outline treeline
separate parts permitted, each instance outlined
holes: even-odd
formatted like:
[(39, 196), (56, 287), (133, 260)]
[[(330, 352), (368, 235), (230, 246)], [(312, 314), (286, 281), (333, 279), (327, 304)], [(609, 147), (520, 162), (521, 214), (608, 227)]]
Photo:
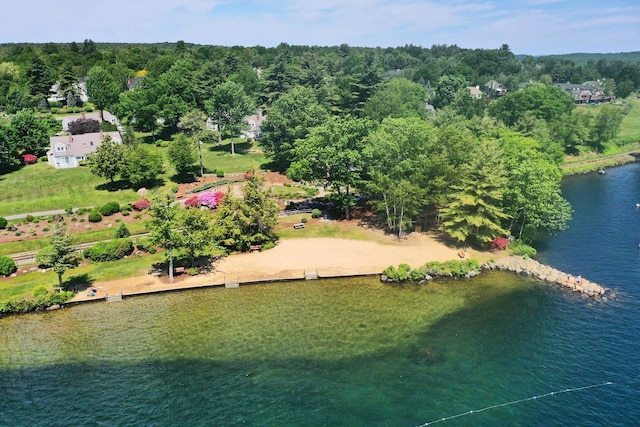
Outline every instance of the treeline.
[[(76, 82), (85, 77), (89, 100), (97, 110), (110, 109), (126, 124), (140, 131), (182, 134), (173, 139), (170, 158), (178, 170), (188, 171), (195, 157), (178, 149), (199, 146), (206, 131), (202, 124), (207, 117), (218, 129), (218, 139), (237, 136), (244, 126), (243, 117), (258, 109), (266, 115), (260, 143), (276, 169), (287, 171), (292, 178), (320, 182), (332, 190), (331, 196), (349, 218), (351, 207), (364, 197), (379, 215), (385, 228), (401, 234), (417, 224), (439, 226), (459, 241), (485, 243), (497, 236), (511, 234), (529, 240), (539, 231), (554, 232), (565, 228), (571, 209), (560, 194), (558, 165), (566, 153), (600, 148), (616, 134), (625, 109), (611, 106), (595, 114), (577, 110), (570, 94), (548, 83), (604, 79), (604, 87), (622, 97), (640, 88), (640, 64), (597, 61), (581, 65), (555, 58), (515, 57), (507, 45), (487, 50), (438, 45), (427, 48), (409, 45), (395, 48), (362, 48), (345, 45), (329, 47), (280, 45), (276, 48), (203, 46), (184, 43), (153, 45), (99, 45), (87, 39), (81, 44), (9, 45), (0, 50), (0, 108), (9, 113), (18, 112), (0, 132), (0, 145), (14, 158), (26, 152), (13, 121), (27, 113), (32, 120), (45, 120), (24, 109), (45, 112), (52, 106), (46, 102), (50, 86), (57, 81), (68, 105), (78, 103)], [(509, 92), (496, 100), (471, 96), (467, 86), (483, 86), (489, 80), (498, 80)], [(129, 170), (100, 167), (114, 164), (99, 152), (90, 163), (95, 172), (111, 180)], [(520, 91), (519, 83), (531, 83)]]

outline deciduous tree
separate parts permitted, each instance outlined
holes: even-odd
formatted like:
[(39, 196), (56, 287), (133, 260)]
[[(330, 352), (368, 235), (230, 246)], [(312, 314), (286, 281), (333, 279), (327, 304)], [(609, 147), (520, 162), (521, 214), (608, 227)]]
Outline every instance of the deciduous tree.
[[(245, 94), (244, 89), (241, 85), (232, 81), (228, 81), (214, 88), (211, 98), (205, 103), (208, 112), (214, 124), (218, 125), (219, 137), (219, 144), (222, 140), (222, 132), (226, 133), (233, 138), (237, 137), (242, 129), (246, 124), (244, 117), (254, 112), (255, 107), (252, 100)], [(232, 154), (235, 154), (235, 147), (232, 139), (231, 147), (232, 149)]]
[(126, 151), (125, 146), (112, 140), (111, 135), (106, 135), (101, 145), (97, 148), (95, 152), (89, 155), (88, 161), (92, 174), (108, 179), (113, 184), (116, 177), (122, 172), (125, 165), (125, 159)]

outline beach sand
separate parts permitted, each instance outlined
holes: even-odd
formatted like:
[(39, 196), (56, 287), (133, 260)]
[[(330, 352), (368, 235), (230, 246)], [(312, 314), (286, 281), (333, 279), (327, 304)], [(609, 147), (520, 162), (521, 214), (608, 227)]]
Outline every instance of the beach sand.
[[(304, 278), (305, 272), (317, 272), (319, 277), (346, 276), (350, 275), (379, 274), (389, 265), (408, 264), (412, 267), (418, 267), (429, 261), (444, 261), (452, 259), (459, 259), (459, 249), (449, 247), (439, 241), (437, 236), (414, 233), (400, 239), (375, 230), (370, 230), (366, 233), (373, 233), (372, 240), (352, 240), (333, 238), (316, 238), (288, 239), (279, 241), (275, 248), (259, 252), (233, 254), (216, 261), (212, 273), (194, 276), (183, 274), (177, 277), (173, 284), (168, 283), (167, 277), (158, 278), (148, 275), (104, 282), (98, 282), (94, 284), (98, 291), (94, 297), (88, 296), (85, 292), (81, 292), (71, 301), (78, 301), (104, 298), (106, 293), (129, 295), (168, 290), (225, 284), (225, 280), (244, 282), (281, 279)], [(475, 254), (467, 251), (467, 255), (476, 258)]]

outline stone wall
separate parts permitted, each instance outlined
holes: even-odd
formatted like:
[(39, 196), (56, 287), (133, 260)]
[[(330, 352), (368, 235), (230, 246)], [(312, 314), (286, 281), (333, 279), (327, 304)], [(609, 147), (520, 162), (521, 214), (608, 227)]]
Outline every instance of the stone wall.
[(533, 277), (548, 282), (559, 285), (586, 296), (595, 297), (604, 295), (607, 291), (607, 289), (580, 276), (574, 276), (540, 263), (532, 259), (526, 259), (519, 257), (509, 256), (487, 262), (481, 267), (486, 270), (496, 270), (509, 271), (521, 275)]

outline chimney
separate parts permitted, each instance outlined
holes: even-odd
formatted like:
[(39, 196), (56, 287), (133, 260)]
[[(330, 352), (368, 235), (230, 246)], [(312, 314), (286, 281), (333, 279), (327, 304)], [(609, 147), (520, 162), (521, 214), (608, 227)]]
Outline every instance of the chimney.
[(70, 134), (69, 133), (68, 139), (70, 143), (73, 142), (73, 136)]

